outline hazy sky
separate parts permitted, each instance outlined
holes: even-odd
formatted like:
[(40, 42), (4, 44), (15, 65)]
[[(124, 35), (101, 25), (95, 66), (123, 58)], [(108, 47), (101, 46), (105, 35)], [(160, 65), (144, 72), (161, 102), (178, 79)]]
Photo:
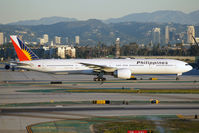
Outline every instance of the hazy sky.
[(132, 13), (151, 12), (159, 10), (178, 10), (187, 13), (197, 10), (199, 10), (199, 0), (0, 0), (0, 23), (4, 23), (3, 24), (16, 21), (22, 20), (39, 19), (43, 17), (58, 16), (67, 17), (71, 17), (76, 18), (80, 20), (84, 20), (92, 18), (101, 19), (113, 18), (117, 17), (121, 17)]

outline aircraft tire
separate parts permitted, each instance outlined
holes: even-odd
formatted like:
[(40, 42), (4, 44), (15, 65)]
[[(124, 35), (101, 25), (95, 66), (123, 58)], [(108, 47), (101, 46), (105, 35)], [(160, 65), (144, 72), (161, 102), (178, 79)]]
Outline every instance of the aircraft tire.
[(97, 78), (93, 78), (93, 81), (97, 81)]

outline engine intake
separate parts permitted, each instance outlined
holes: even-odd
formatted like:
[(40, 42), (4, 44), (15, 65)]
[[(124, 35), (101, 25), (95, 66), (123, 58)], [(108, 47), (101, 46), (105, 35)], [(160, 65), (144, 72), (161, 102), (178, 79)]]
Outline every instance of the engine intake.
[(115, 71), (114, 72), (114, 76), (118, 78), (125, 79), (130, 79), (131, 77), (131, 70), (127, 69), (119, 69)]
[(4, 68), (8, 70), (9, 68), (10, 70), (10, 65), (6, 64)]

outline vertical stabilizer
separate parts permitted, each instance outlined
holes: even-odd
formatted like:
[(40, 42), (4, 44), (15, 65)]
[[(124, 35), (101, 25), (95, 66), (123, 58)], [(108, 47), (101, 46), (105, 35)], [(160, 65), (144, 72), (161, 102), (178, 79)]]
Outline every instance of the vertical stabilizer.
[(10, 36), (11, 40), (16, 52), (18, 57), (20, 61), (27, 61), (39, 59), (37, 55), (29, 48), (24, 44), (23, 43), (17, 36), (13, 35), (14, 36)]

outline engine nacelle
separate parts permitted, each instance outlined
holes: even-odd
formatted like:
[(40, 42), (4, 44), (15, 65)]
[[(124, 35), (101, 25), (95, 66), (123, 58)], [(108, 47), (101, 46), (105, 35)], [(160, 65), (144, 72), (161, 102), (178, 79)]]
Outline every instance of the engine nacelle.
[(4, 68), (8, 70), (9, 68), (10, 70), (10, 65), (8, 64), (6, 64)]
[(119, 69), (115, 71), (114, 72), (114, 76), (118, 78), (125, 79), (130, 79), (131, 77), (131, 70), (127, 69)]

